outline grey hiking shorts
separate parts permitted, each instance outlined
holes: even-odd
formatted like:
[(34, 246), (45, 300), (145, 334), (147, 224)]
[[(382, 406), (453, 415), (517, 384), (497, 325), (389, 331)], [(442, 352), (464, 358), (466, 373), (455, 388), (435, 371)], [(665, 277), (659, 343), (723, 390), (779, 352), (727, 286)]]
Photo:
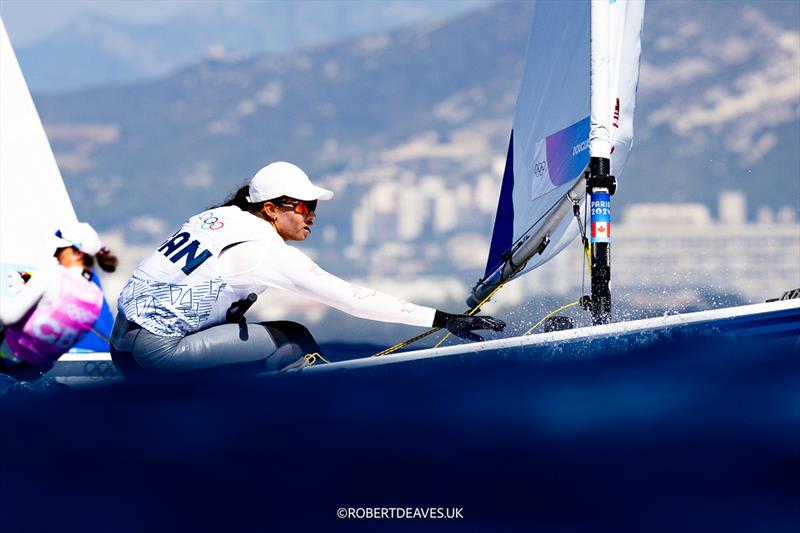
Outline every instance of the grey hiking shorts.
[(178, 375), (220, 366), (252, 363), (253, 368), (259, 371), (277, 370), (294, 361), (297, 356), (278, 349), (277, 344), (265, 326), (253, 323), (231, 324), (222, 324), (181, 337), (166, 337), (157, 335), (128, 320), (120, 313), (115, 321), (110, 340), (112, 357), (124, 375), (132, 362), (147, 374), (168, 375)]

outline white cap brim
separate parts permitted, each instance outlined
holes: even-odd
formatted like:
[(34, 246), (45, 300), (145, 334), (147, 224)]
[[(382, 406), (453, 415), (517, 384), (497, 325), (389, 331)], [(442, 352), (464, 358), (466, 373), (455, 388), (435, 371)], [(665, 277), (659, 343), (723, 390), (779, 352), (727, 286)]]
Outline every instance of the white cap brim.
[(333, 191), (312, 185), (310, 188), (297, 191), (292, 194), (287, 194), (285, 195), (295, 199), (308, 201), (317, 200), (327, 200), (332, 199), (334, 195)]
[(309, 201), (318, 200), (330, 200), (334, 195), (333, 191), (314, 185), (307, 176), (299, 167), (287, 162), (275, 162), (263, 168), (251, 179), (248, 192), (248, 200), (252, 203), (267, 201), (284, 196), (299, 200)]

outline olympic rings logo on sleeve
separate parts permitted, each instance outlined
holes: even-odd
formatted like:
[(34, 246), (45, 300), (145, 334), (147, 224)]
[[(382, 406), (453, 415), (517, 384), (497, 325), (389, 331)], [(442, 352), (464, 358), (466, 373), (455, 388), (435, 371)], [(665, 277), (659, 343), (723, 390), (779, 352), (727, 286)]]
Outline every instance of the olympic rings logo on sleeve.
[(224, 222), (220, 221), (218, 217), (214, 216), (213, 212), (208, 214), (208, 215), (200, 224), (201, 229), (206, 230), (218, 230), (224, 227)]

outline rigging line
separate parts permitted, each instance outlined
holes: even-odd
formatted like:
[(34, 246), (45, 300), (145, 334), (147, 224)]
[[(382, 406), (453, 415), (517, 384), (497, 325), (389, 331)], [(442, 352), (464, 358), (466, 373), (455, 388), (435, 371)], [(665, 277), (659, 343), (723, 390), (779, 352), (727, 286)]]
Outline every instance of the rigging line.
[[(370, 357), (379, 357), (393, 353), (411, 344), (429, 336), (440, 330), (442, 328), (433, 328), (415, 337), (399, 343), (373, 355)], [(466, 313), (469, 317), (479, 311), (481, 306), (485, 303), (505, 285), (509, 281), (517, 274), (524, 269), (528, 261), (526, 260), (514, 269), (507, 279), (498, 284), (482, 301)], [(522, 234), (501, 256), (511, 252), (522, 239), (529, 232), (551, 212), (561, 201), (565, 195), (562, 195)], [(449, 331), (433, 348), (439, 347), (445, 340), (452, 335)], [(479, 281), (484, 282), (485, 277)], [(509, 257), (508, 261), (512, 260)]]
[(314, 353), (306, 354), (303, 358), (307, 366), (311, 366), (315, 364), (318, 358), (326, 363), (326, 364), (330, 364), (330, 361), (324, 358), (320, 353), (316, 352)]
[[(591, 254), (591, 249), (590, 240), (587, 238), (585, 238), (584, 243), (587, 262), (587, 268), (590, 275), (592, 271)], [(587, 195), (585, 195), (585, 199), (586, 205), (584, 211), (585, 222), (584, 223), (584, 228), (588, 227), (589, 221), (589, 212), (591, 208), (591, 203)]]
[[(573, 213), (576, 218), (581, 237), (581, 241), (583, 249), (583, 254), (587, 261), (590, 271), (591, 269), (591, 263), (589, 259), (589, 244), (586, 235), (586, 226), (585, 222), (582, 222), (580, 216), (580, 208), (578, 203), (573, 203)], [(585, 269), (582, 272), (582, 290), (584, 280), (583, 276), (585, 276)], [(584, 207), (584, 217), (586, 212)]]
[[(549, 313), (533, 326), (525, 332), (522, 336), (527, 336), (535, 329), (539, 326), (549, 318), (555, 314), (561, 311), (576, 305), (580, 305), (580, 300), (578, 300), (562, 306)], [(435, 348), (439, 347), (451, 334), (449, 333), (438, 343), (433, 347)]]
[(573, 213), (576, 219), (581, 238), (582, 252), (583, 257), (582, 262), (582, 280), (581, 293), (585, 293), (585, 277), (587, 264), (590, 272), (591, 272), (591, 267), (590, 248), (588, 240), (586, 236), (586, 228), (587, 224), (585, 219), (587, 210), (586, 205), (586, 196), (584, 196), (584, 220), (582, 221), (580, 217), (580, 208), (577, 202), (573, 202)]
[(584, 195), (584, 211), (583, 232), (582, 237), (583, 255), (585, 259), (585, 263), (582, 259), (582, 284), (581, 295), (585, 294), (585, 277), (587, 266), (591, 275), (591, 260), (589, 252), (589, 248), (585, 232), (586, 224), (587, 226), (588, 204), (589, 200), (588, 195)]
[(566, 194), (561, 196), (556, 200), (556, 202), (551, 205), (531, 226), (522, 233), (520, 237), (514, 244), (518, 242), (529, 232), (537, 225), (560, 203), (562, 199)]
[(371, 356), (372, 357), (379, 357), (390, 354), (409, 345), (433, 334), (442, 329), (437, 327), (429, 330), (421, 334), (402, 342), (388, 348)]
[[(501, 282), (479, 303), (466, 313), (470, 317), (480, 310), (480, 307), (492, 298), (505, 284), (516, 276), (519, 272), (523, 270), (527, 264), (528, 259), (514, 269), (510, 275), (505, 280)], [(397, 344), (375, 354), (370, 357), (379, 357), (390, 354), (409, 345), (433, 334), (442, 328), (433, 328), (417, 336)], [(563, 197), (563, 194), (541, 217), (528, 228), (525, 233), (529, 231), (534, 227), (551, 211), (556, 207)], [(449, 332), (432, 348), (439, 348), (452, 334)], [(582, 239), (584, 243), (586, 242), (585, 231), (585, 225), (580, 225), (580, 219), (578, 218), (579, 229), (582, 227)], [(554, 313), (572, 305), (579, 303), (579, 301), (562, 308), (561, 308), (546, 316), (543, 320), (545, 320)], [(510, 251), (522, 239), (522, 235), (506, 252)]]
[[(561, 201), (566, 194), (559, 197), (532, 225), (522, 233), (518, 239), (512, 243), (512, 245), (501, 254), (501, 258), (507, 254), (511, 254), (515, 247), (522, 242), (523, 238), (547, 216)], [(479, 281), (479, 283), (484, 281), (487, 276), (483, 276), (485, 277)]]
[(448, 330), (448, 332), (438, 343), (434, 345), (433, 349), (440, 347), (451, 335), (451, 334)]
[[(479, 303), (466, 313), (467, 316), (472, 316), (480, 310), (481, 306), (491, 299), (498, 291), (520, 271), (524, 269), (527, 262), (527, 260), (517, 267), (506, 280), (502, 282), (496, 287)], [(449, 331), (433, 348), (437, 348), (443, 344), (452, 334)]]
[[(507, 279), (499, 284), (479, 303), (465, 313), (467, 316), (471, 316), (480, 311), (481, 306), (487, 302), (509, 281), (520, 271), (525, 268), (527, 261), (525, 261), (515, 269)], [(372, 357), (378, 357), (390, 354), (398, 350), (432, 334), (443, 328), (433, 328), (417, 336), (397, 344), (371, 356)], [(449, 331), (433, 348), (438, 348), (446, 339), (450, 337), (451, 333)]]
[(568, 308), (579, 304), (580, 300), (567, 304), (553, 311), (548, 314), (533, 326), (525, 332), (522, 336), (527, 336), (535, 329), (553, 315), (563, 310)]

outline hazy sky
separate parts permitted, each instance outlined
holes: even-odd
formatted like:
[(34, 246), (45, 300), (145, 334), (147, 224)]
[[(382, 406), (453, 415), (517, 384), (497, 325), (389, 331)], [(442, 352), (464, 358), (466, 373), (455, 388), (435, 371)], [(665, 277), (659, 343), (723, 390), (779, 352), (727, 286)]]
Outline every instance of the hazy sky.
[(8, 30), (17, 46), (29, 44), (61, 27), (74, 17), (84, 13), (100, 13), (127, 20), (150, 21), (162, 20), (202, 0), (0, 0), (0, 13)]
[[(0, 12), (8, 32), (16, 47), (23, 47), (31, 44), (59, 29), (75, 18), (83, 14), (96, 13), (128, 21), (155, 22), (169, 18), (184, 10), (188, 10), (201, 4), (218, 4), (228, 0), (0, 0)], [(457, 4), (462, 6), (479, 5), (487, 0), (438, 0), (438, 4)], [(430, 0), (406, 0), (409, 4), (429, 2), (421, 11), (430, 14)], [(244, 0), (255, 2), (298, 2), (303, 0)], [(440, 5), (438, 11), (453, 13), (452, 9), (442, 9)], [(402, 0), (390, 0), (394, 3), (406, 3)], [(388, 2), (389, 0), (369, 0), (373, 2)], [(348, 0), (329, 0), (333, 2), (342, 2)], [(366, 0), (349, 0), (357, 3)]]

